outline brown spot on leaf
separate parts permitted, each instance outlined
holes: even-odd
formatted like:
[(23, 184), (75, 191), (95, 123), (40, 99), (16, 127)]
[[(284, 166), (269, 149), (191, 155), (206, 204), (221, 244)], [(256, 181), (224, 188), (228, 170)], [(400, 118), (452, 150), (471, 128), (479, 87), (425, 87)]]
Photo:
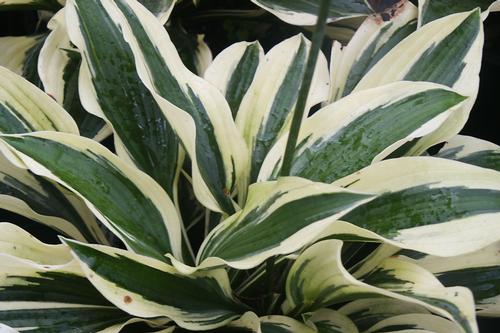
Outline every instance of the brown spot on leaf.
[(125, 304), (130, 304), (132, 301), (132, 297), (128, 296), (130, 295), (125, 295), (123, 300)]

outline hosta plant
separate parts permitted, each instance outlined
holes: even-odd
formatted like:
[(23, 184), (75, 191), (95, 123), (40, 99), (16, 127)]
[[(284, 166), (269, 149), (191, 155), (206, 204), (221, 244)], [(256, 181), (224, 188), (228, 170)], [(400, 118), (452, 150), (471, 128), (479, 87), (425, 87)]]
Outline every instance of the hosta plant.
[[(476, 315), (495, 316), (500, 315), (500, 150), (498, 145), (458, 134), (464, 125), (477, 95), (483, 43), (483, 18), (499, 5), (491, 1), (420, 1), (418, 7), (408, 1), (296, 1), (260, 0), (252, 1), (288, 23), (307, 26), (317, 23), (312, 43), (300, 33), (264, 51), (258, 42), (239, 42), (228, 46), (211, 61), (208, 46), (201, 41), (192, 58), (196, 74), (189, 70), (165, 29), (175, 1), (135, 0), (1, 1), (0, 8), (27, 7), (50, 10), (49, 32), (41, 37), (10, 37), (0, 42), (10, 55), (1, 54), (0, 83), (0, 207), (55, 229), (61, 243), (46, 245), (13, 223), (0, 223), (0, 332), (189, 332), (193, 331), (274, 333), (389, 332), (478, 332)], [(330, 40), (331, 52), (318, 54), (323, 38), (324, 23), (353, 18), (363, 21), (346, 46)], [(429, 154), (428, 149), (440, 144), (438, 153)]]

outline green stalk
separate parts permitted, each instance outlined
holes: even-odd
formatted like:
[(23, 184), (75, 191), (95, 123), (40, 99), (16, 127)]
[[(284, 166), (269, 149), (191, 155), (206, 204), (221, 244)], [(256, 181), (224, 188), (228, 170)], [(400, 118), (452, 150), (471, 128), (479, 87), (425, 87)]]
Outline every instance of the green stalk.
[[(304, 112), (318, 57), (324, 38), (326, 22), (328, 15), (331, 0), (321, 0), (315, 30), (313, 34), (311, 47), (309, 53), (305, 71), (303, 77), (295, 109), (293, 115), (282, 166), (280, 173), (282, 177), (290, 175), (292, 161)], [(270, 257), (266, 263), (266, 270), (268, 289), (267, 303), (272, 307), (270, 304), (273, 300), (273, 288), (272, 284), (274, 276), (275, 257)]]
[(320, 49), (324, 38), (326, 21), (327, 19), (331, 0), (321, 0), (319, 10), (318, 17), (314, 33), (313, 32), (312, 43), (307, 62), (306, 67), (293, 116), (281, 169), (280, 176), (289, 176), (291, 171), (291, 167), (300, 128), (303, 117), (310, 88)]

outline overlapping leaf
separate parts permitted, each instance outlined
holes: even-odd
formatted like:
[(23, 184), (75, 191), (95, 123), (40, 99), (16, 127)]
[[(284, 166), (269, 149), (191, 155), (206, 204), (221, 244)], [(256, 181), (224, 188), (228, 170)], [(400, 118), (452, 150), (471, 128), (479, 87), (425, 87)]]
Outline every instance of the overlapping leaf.
[(438, 157), (447, 158), (482, 167), (493, 169), (493, 170), (500, 171), (500, 147), (497, 145), (487, 141), (467, 136), (457, 135), (451, 139), (444, 145), (436, 156)]
[(69, 1), (65, 9), (68, 32), (71, 40), (82, 53), (82, 68), (80, 72), (79, 84), (80, 98), (86, 110), (107, 120), (115, 134), (115, 145), (119, 156), (128, 160), (150, 175), (174, 198), (175, 192), (175, 185), (178, 174), (181, 157), (177, 138), (163, 113), (150, 92), (141, 81), (136, 71), (133, 52), (124, 39), (120, 26), (105, 9), (106, 4), (112, 5), (112, 2), (90, 1), (76, 1)]
[(42, 33), (41, 35), (27, 36), (4, 37), (0, 37), (0, 48), (2, 52), (0, 55), (0, 65), (5, 67), (19, 75), (23, 76), (31, 82), (37, 85), (41, 84), (37, 71), (37, 65), (38, 55), (42, 46), (45, 41), (46, 35)]
[(205, 79), (216, 86), (224, 95), (231, 109), (233, 117), (235, 119), (243, 98), (250, 87), (255, 77), (258, 68), (261, 62), (264, 61), (264, 53), (262, 48), (258, 42), (249, 43), (247, 42), (238, 42), (221, 51), (207, 69), (204, 75)]
[(44, 177), (38, 176), (28, 170), (14, 166), (0, 155), (0, 208), (19, 214), (46, 225), (54, 229), (61, 234), (81, 241), (98, 242), (106, 243), (107, 242), (93, 215), (81, 200), (65, 189)]
[[(296, 25), (314, 25), (316, 22), (316, 15), (318, 12), (320, 0), (314, 0), (310, 1), (304, 0), (253, 0), (251, 1), (269, 11), (285, 22)], [(386, 0), (382, 1), (368, 0), (338, 0), (331, 3), (329, 10), (329, 21), (334, 21), (345, 18), (362, 16), (366, 16), (377, 13), (388, 12), (400, 6), (399, 0)]]
[(500, 7), (500, 2), (495, 0), (471, 0), (451, 1), (429, 0), (419, 0), (419, 27), (432, 21), (448, 15), (460, 12), (464, 12), (472, 10), (478, 7), (483, 11), (483, 17), (485, 18), (490, 10), (498, 10)]
[(307, 322), (312, 324), (312, 326), (316, 329), (318, 333), (358, 333), (359, 331), (355, 324), (346, 316), (336, 311), (329, 309), (325, 308), (316, 311), (312, 313), (306, 314), (304, 316)]
[(173, 320), (183, 328), (198, 330), (209, 329), (223, 326), (243, 313), (247, 309), (232, 298), (227, 276), (224, 270), (214, 270), (188, 275), (181, 275), (172, 267), (160, 261), (131, 253), (126, 251), (103, 246), (86, 245), (66, 240), (82, 267), (87, 277), (96, 288), (115, 305), (130, 314), (145, 318), (152, 318), (160, 316), (165, 316)]
[(78, 327), (79, 331), (83, 333), (100, 332), (106, 329), (110, 332), (118, 332), (111, 329), (117, 325), (121, 326), (129, 320), (131, 316), (115, 307), (100, 294), (87, 280), (77, 264), (73, 261), (68, 247), (64, 245), (47, 245), (40, 242), (21, 229), (11, 224), (3, 223), (0, 226), (0, 257), (1, 261), (0, 270), (0, 322), (19, 331), (40, 332), (67, 331)]
[(390, 318), (408, 314), (416, 315), (425, 314), (430, 314), (429, 310), (422, 306), (411, 302), (406, 302), (398, 299), (390, 298), (367, 298), (356, 300), (348, 303), (340, 308), (338, 312), (346, 316), (355, 323), (358, 329), (362, 332), (364, 332), (378, 323)]
[(41, 50), (38, 62), (38, 73), (43, 84), (45, 92), (53, 98), (63, 107), (67, 110), (78, 125), (82, 136), (88, 137), (100, 140), (110, 134), (109, 128), (105, 128), (105, 122), (101, 119), (90, 113), (84, 110), (81, 104), (78, 89), (78, 77), (81, 61), (81, 54), (71, 45), (68, 34), (64, 14), (64, 10), (60, 10), (48, 23), (48, 28), (52, 30), (45, 41)]
[(353, 234), (366, 239), (387, 241), (398, 247), (411, 249), (430, 254), (448, 257), (473, 252), (497, 241), (499, 237), (498, 222), (500, 211), (500, 174), (496, 171), (445, 159), (429, 157), (409, 157), (382, 161), (335, 182), (334, 185), (354, 190), (380, 194), (375, 199), (358, 207), (342, 218), (351, 224), (339, 223), (328, 231), (335, 234)]
[(103, 223), (133, 251), (163, 260), (166, 253), (171, 253), (181, 259), (180, 238), (180, 222), (174, 205), (162, 188), (147, 175), (124, 162), (95, 141), (78, 136), (55, 132), (40, 132), (35, 134), (16, 136), (2, 136), (2, 140), (12, 147), (30, 170), (65, 185), (83, 198), (90, 208)]
[[(101, 10), (112, 27), (116, 29), (120, 24), (123, 36), (131, 46), (139, 74), (144, 83), (149, 89), (162, 109), (165, 116), (179, 137), (192, 162), (193, 185), (197, 198), (207, 207), (215, 211), (233, 213), (235, 209), (231, 196), (236, 187), (236, 182), (245, 170), (247, 154), (245, 145), (232, 119), (229, 107), (222, 94), (213, 86), (186, 69), (163, 26), (143, 7), (134, 1), (126, 0), (119, 0), (114, 3), (103, 3)], [(76, 0), (77, 7), (96, 6), (96, 1), (82, 1)]]
[(340, 251), (343, 243), (338, 240), (326, 240), (317, 243), (304, 251), (293, 264), (288, 276), (286, 284), (286, 291), (287, 299), (283, 306), (284, 313), (294, 314), (360, 298), (373, 297), (385, 297), (394, 298), (420, 305), (435, 313), (447, 318), (459, 324), (464, 332), (478, 332), (472, 301), (472, 295), (468, 289), (460, 287), (446, 288), (429, 272), (416, 265), (400, 260), (392, 258), (386, 259), (373, 270), (364, 275), (357, 280), (345, 270), (341, 262)]
[(22, 133), (48, 130), (59, 131), (77, 134), (79, 133), (77, 126), (74, 121), (65, 110), (46, 94), (24, 79), (16, 74), (3, 67), (0, 67), (0, 75), (2, 79), (0, 82), (0, 132), (9, 134), (14, 133)]
[(330, 101), (334, 101), (350, 93), (369, 70), (394, 47), (405, 38), (416, 30), (417, 9), (412, 3), (408, 1), (401, 6), (391, 19), (385, 22), (378, 17), (369, 17), (365, 19), (348, 44), (340, 52), (334, 47), (332, 51), (331, 70), (332, 80)]
[[(288, 130), (291, 118), (298, 96), (300, 86), (305, 69), (310, 46), (310, 42), (301, 35), (297, 35), (286, 40), (275, 46), (269, 51), (257, 69), (253, 82), (241, 103), (236, 120), (239, 128), (243, 135), (250, 150), (250, 184), (257, 180), (258, 173), (266, 155), (280, 136)], [(326, 58), (320, 53), (308, 98), (305, 117), (312, 106), (328, 99), (328, 88), (329, 82)]]
[[(309, 118), (305, 120), (299, 134), (298, 143), (292, 162), (291, 175), (307, 178), (315, 181), (330, 182), (350, 174), (376, 161), (386, 157), (392, 152), (407, 142), (427, 134), (439, 127), (465, 101), (463, 97), (441, 85), (417, 82), (398, 82), (377, 88), (354, 93), (322, 109)], [(267, 156), (258, 178), (263, 180), (276, 178), (280, 170), (286, 143), (286, 137), (282, 137)]]
[(462, 95), (470, 97), (467, 103), (436, 131), (408, 147), (406, 154), (419, 154), (432, 145), (446, 140), (457, 134), (461, 130), (467, 119), (476, 97), (479, 85), (479, 75), (484, 37), (482, 23), (479, 10), (450, 15), (434, 21), (422, 27), (410, 35), (393, 48), (379, 61), (368, 72), (355, 87), (354, 92), (401, 80), (416, 81), (428, 81), (443, 84), (452, 88)]
[(434, 256), (423, 256), (411, 261), (435, 274), (442, 283), (447, 286), (454, 286), (459, 285), (467, 287), (472, 291), (475, 301), (478, 315), (500, 317), (500, 264), (499, 257), (500, 243), (497, 242), (479, 250), (465, 255), (445, 258)]
[(273, 182), (264, 182), (255, 184), (250, 187), (249, 194), (243, 210), (226, 219), (213, 230), (205, 240), (198, 255), (198, 263), (204, 266), (208, 266), (223, 262), (232, 267), (242, 269), (254, 267), (273, 255), (293, 253), (309, 242), (340, 217), (358, 205), (373, 197), (369, 195), (346, 191), (330, 185), (311, 182), (301, 178), (286, 177)]

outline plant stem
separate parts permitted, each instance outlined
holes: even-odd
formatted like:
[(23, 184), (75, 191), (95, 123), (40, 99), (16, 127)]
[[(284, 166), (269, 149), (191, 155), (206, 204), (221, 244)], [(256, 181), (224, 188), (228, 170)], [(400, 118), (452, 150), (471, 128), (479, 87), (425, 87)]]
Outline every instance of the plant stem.
[(304, 114), (308, 96), (314, 73), (320, 49), (324, 38), (326, 21), (327, 19), (331, 0), (321, 0), (319, 10), (318, 17), (315, 30), (312, 37), (312, 42), (304, 74), (292, 120), (282, 165), (280, 176), (289, 176), (291, 171), (291, 167), (300, 128)]
[[(304, 74), (292, 120), (280, 174), (281, 177), (290, 176), (291, 166), (301, 124), (305, 110), (308, 96), (315, 70), (318, 56), (321, 48), (325, 32), (325, 27), (331, 0), (321, 0), (315, 30), (312, 37), (312, 41)], [(266, 271), (268, 287), (268, 296), (267, 303), (273, 302), (273, 286), (272, 286), (274, 271), (275, 257), (270, 257), (266, 263)]]

